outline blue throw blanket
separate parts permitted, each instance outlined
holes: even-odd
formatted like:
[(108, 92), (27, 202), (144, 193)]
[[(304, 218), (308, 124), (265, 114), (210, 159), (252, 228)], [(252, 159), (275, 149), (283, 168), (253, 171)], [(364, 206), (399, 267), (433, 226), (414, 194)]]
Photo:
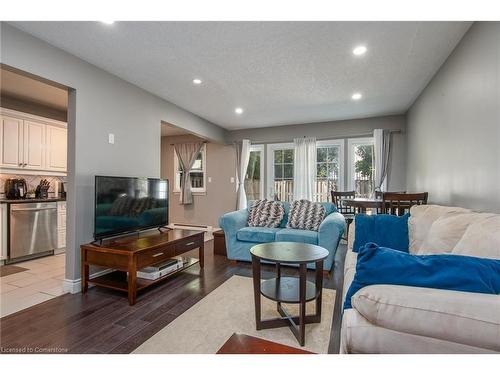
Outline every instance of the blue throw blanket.
[(356, 252), (367, 243), (373, 242), (380, 246), (402, 251), (409, 252), (409, 246), (408, 223), (409, 214), (399, 217), (400, 216), (382, 214), (380, 215), (372, 215), (358, 214), (355, 218), (355, 240), (353, 246), (353, 251)]
[(381, 247), (373, 243), (369, 243), (359, 249), (358, 254), (355, 277), (347, 293), (343, 309), (351, 308), (351, 298), (358, 290), (369, 285), (382, 284), (400, 285), (441, 289), (479, 293), (500, 294), (500, 260), (489, 259), (458, 255), (413, 255), (392, 249)]

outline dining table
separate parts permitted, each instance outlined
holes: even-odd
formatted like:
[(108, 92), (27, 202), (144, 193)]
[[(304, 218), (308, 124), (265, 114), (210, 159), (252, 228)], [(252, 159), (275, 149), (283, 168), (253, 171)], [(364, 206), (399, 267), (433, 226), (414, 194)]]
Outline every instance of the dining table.
[(355, 198), (351, 198), (343, 199), (342, 202), (345, 206), (351, 206), (355, 208), (356, 212), (361, 213), (366, 213), (367, 209), (374, 209), (378, 212), (380, 212), (382, 208), (383, 204), (383, 200), (378, 198), (369, 198), (357, 197)]

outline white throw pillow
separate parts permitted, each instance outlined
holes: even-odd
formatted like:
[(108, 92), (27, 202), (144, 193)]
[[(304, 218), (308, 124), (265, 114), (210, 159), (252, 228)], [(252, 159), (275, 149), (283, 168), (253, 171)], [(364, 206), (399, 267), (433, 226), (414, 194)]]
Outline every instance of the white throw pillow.
[(500, 215), (492, 214), (489, 216), (475, 222), (470, 225), (460, 240), (453, 249), (452, 253), (455, 254), (472, 256), (495, 259), (500, 259)]
[(453, 213), (460, 213), (471, 212), (470, 210), (458, 207), (450, 207), (435, 205), (414, 205), (410, 211), (410, 217), (408, 221), (409, 235), (409, 252), (413, 254), (418, 253), (427, 236), (432, 225), (437, 219), (446, 214)]
[(423, 243), (417, 253), (418, 254), (430, 254), (451, 253), (456, 245), (460, 240), (469, 226), (473, 222), (481, 219), (480, 216), (485, 214), (469, 213), (449, 213), (451, 214), (446, 214), (434, 221)]

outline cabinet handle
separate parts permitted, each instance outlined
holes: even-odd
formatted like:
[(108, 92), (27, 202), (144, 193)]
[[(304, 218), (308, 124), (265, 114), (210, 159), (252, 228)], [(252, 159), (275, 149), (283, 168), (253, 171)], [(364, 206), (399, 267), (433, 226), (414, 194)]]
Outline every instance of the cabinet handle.
[(18, 166), (23, 166), (23, 163), (19, 163)]
[(160, 256), (164, 254), (165, 253), (161, 252), (156, 254), (155, 254), (151, 257), (156, 257)]
[(188, 246), (195, 244), (194, 240), (193, 242), (190, 242), (185, 245)]
[(27, 163), (25, 163), (24, 162), (23, 167), (27, 166)]

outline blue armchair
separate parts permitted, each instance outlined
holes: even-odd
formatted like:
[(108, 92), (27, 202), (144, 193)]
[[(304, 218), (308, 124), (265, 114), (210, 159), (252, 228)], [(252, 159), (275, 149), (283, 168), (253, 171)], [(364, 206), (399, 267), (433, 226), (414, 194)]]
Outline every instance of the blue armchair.
[[(226, 250), (228, 259), (232, 260), (251, 261), (250, 248), (256, 244), (279, 241), (297, 242), (315, 244), (323, 247), (329, 251), (329, 255), (324, 262), (324, 271), (330, 271), (333, 265), (336, 251), (345, 228), (345, 220), (342, 214), (338, 213), (335, 204), (327, 202), (320, 203), (325, 207), (326, 212), (325, 217), (317, 232), (313, 231), (285, 228), (288, 221), (288, 214), (290, 206), (288, 202), (283, 202), (285, 213), (284, 217), (278, 228), (251, 227), (247, 227), (248, 209), (245, 209), (224, 214), (219, 220), (219, 224), (225, 235)], [(308, 268), (314, 268), (314, 264), (309, 264)], [(248, 202), (250, 207), (252, 202)]]

